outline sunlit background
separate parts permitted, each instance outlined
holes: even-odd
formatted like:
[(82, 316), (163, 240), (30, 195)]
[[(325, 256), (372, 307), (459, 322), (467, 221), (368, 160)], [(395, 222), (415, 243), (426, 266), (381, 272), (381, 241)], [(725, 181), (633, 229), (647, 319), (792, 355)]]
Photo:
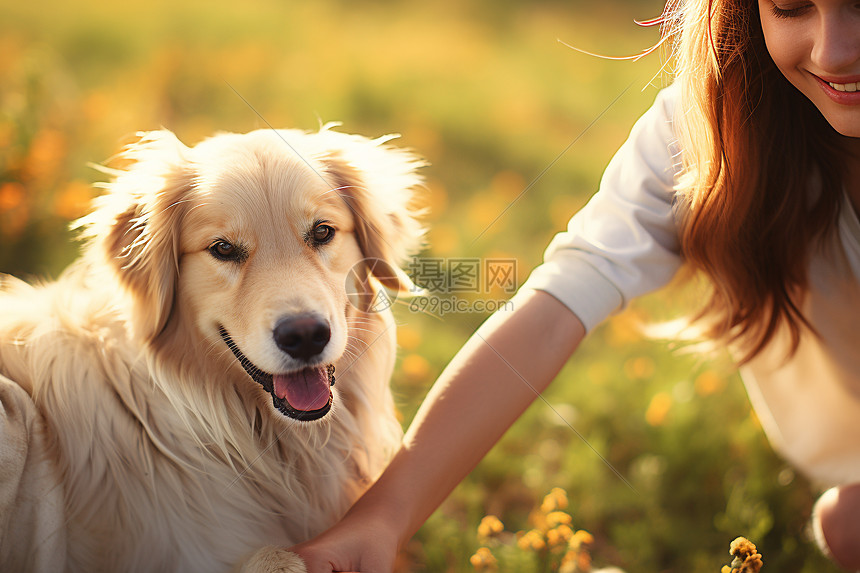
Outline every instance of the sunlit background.
[[(601, 172), (638, 117), (669, 80), (659, 53), (638, 61), (602, 59), (574, 51), (564, 43), (605, 56), (635, 55), (659, 41), (658, 30), (633, 23), (661, 13), (660, 1), (440, 0), (433, 2), (252, 0), (240, 3), (154, 0), (53, 2), (0, 0), (0, 271), (29, 278), (56, 277), (78, 252), (67, 225), (86, 211), (101, 175), (87, 164), (105, 162), (139, 131), (166, 127), (189, 146), (218, 131), (247, 131), (268, 125), (314, 130), (323, 122), (342, 121), (342, 130), (372, 136), (400, 133), (398, 143), (427, 158), (425, 201), (430, 209), (426, 259), (471, 258), (516, 261), (518, 284), (538, 262), (546, 244), (597, 188)], [(517, 541), (539, 526), (538, 506), (553, 487), (567, 490), (572, 530), (587, 530), (594, 538), (588, 549), (596, 564), (620, 566), (631, 572), (720, 572), (730, 540), (742, 534), (756, 542), (770, 572), (831, 571), (813, 549), (806, 527), (814, 494), (809, 485), (771, 452), (737, 378), (725, 364), (670, 351), (666, 343), (644, 339), (635, 326), (643, 317), (670, 317), (681, 310), (665, 294), (650, 297), (612, 319), (591, 336), (541, 401), (534, 405), (425, 526), (399, 558), (403, 571), (470, 571), (483, 565), (470, 557), (487, 544), (503, 571), (551, 571), (564, 551), (543, 533), (546, 547)], [(393, 385), (405, 426), (433, 380), (485, 315), (455, 312), (441, 317), (413, 311), (398, 301), (400, 356)], [(506, 531), (489, 539), (476, 531), (483, 516), (498, 515)], [(492, 302), (506, 296), (498, 290), (476, 295)]]

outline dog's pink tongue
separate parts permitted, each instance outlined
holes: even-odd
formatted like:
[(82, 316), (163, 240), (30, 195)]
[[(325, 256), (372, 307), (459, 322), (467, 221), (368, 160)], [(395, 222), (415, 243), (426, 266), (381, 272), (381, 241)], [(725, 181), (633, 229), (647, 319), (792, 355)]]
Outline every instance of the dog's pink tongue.
[(328, 376), (325, 368), (307, 368), (302, 370), (288, 374), (278, 374), (273, 377), (275, 395), (281, 399), (285, 399), (293, 409), (303, 411), (311, 411), (321, 409), (328, 403), (330, 393)]

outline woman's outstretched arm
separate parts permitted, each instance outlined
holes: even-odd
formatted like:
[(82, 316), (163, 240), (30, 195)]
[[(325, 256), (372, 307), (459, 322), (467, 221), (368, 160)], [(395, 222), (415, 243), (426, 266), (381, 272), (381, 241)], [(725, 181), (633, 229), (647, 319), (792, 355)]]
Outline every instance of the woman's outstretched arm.
[(585, 335), (585, 329), (579, 319), (557, 299), (543, 291), (523, 290), (513, 298), (514, 310), (498, 312), (487, 320), (468, 341), (444, 371), (427, 396), (405, 436), (402, 446), (380, 478), (353, 506), (342, 521), (315, 539), (294, 548), (305, 560), (311, 573), (338, 571), (390, 571), (398, 550), (419, 528), (455, 487), (476, 465), (512, 424), (551, 382)]

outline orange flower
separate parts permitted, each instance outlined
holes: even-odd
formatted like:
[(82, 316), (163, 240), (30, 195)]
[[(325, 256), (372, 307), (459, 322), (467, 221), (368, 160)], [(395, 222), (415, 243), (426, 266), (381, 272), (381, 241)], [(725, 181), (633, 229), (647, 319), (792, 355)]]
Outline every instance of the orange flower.
[(66, 155), (67, 147), (65, 136), (59, 131), (46, 129), (38, 132), (31, 143), (24, 165), (24, 175), (29, 179), (41, 184), (48, 182), (56, 175)]
[(401, 365), (401, 371), (410, 378), (420, 380), (426, 378), (430, 371), (430, 363), (424, 358), (417, 354), (409, 354), (403, 358)]
[(403, 349), (409, 351), (414, 351), (421, 345), (421, 332), (414, 327), (407, 325), (398, 326), (397, 333), (397, 344)]
[(519, 537), (517, 544), (520, 549), (526, 550), (541, 551), (546, 548), (546, 543), (541, 532), (538, 530), (533, 529)]
[(1, 184), (0, 189), (0, 212), (13, 210), (20, 206), (24, 201), (26, 195), (24, 187), (20, 183), (10, 182)]
[(667, 392), (659, 392), (652, 399), (645, 414), (646, 422), (652, 426), (660, 426), (664, 424), (672, 405), (672, 398)]
[(486, 547), (482, 547), (477, 550), (475, 554), (470, 557), (470, 563), (474, 568), (474, 569), (479, 571), (486, 570), (493, 570), (497, 569), (498, 564), (496, 559), (489, 548)]
[(572, 529), (566, 525), (559, 525), (559, 526), (549, 530), (546, 535), (547, 544), (551, 547), (555, 547), (568, 544), (568, 543), (574, 534)]
[(67, 220), (75, 219), (84, 215), (89, 208), (93, 195), (92, 188), (89, 184), (79, 181), (73, 181), (55, 198), (54, 207), (54, 212), (59, 216)]
[(584, 530), (578, 530), (573, 536), (570, 541), (570, 546), (575, 549), (579, 549), (583, 545), (591, 545), (594, 541), (593, 535), (588, 532)]
[(713, 371), (709, 370), (699, 375), (694, 382), (695, 389), (698, 394), (703, 397), (718, 393), (724, 389), (726, 385), (725, 379), (721, 377)]
[(557, 510), (562, 510), (568, 508), (568, 500), (566, 491), (560, 488), (553, 488), (549, 494), (545, 496), (541, 505), (541, 511), (547, 514)]
[(478, 536), (482, 538), (489, 538), (499, 534), (504, 530), (504, 524), (495, 516), (489, 515), (484, 517), (478, 527)]
[(590, 554), (586, 551), (582, 551), (578, 553), (577, 560), (577, 565), (580, 571), (585, 572), (591, 571), (591, 567), (592, 563)]
[(568, 513), (561, 511), (554, 511), (547, 514), (547, 523), (549, 527), (555, 527), (563, 524), (566, 525), (570, 525), (572, 521), (571, 517)]
[(734, 558), (730, 567), (723, 566), (722, 573), (755, 573), (759, 573), (763, 564), (761, 555), (757, 551), (756, 546), (747, 539), (743, 537), (738, 537), (731, 543), (729, 552)]
[(24, 186), (19, 183), (14, 183), (10, 182), (0, 185), (0, 237), (15, 239), (21, 235), (29, 222), (30, 210), (26, 200), (26, 190)]

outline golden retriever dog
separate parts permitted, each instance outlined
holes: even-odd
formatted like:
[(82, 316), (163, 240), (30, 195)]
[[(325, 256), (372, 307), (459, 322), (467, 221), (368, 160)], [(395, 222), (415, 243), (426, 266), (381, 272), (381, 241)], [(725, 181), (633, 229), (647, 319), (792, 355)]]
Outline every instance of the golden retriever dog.
[(124, 163), (80, 225), (87, 240), (83, 255), (55, 282), (33, 286), (4, 275), (0, 289), (0, 570), (118, 572), (302, 571), (301, 561), (283, 548), (310, 538), (335, 522), (380, 472), (401, 437), (389, 384), (396, 355), (392, 313), (367, 306), (382, 286), (402, 292), (413, 287), (399, 266), (422, 242), (413, 196), (420, 183), (418, 158), (378, 140), (343, 134), (327, 126), (315, 133), (270, 130), (217, 135), (189, 148), (168, 131), (145, 133), (121, 155)]

